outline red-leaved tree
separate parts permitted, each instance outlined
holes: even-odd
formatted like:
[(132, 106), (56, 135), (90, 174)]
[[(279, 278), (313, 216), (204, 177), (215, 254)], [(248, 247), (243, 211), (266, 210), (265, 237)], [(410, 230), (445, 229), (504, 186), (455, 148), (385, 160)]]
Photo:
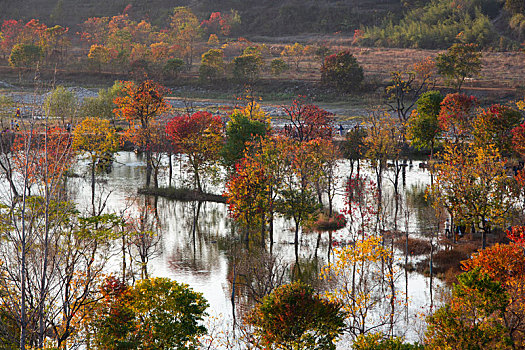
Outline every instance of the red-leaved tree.
[(166, 132), (173, 145), (176, 152), (187, 155), (188, 166), (193, 173), (195, 186), (199, 192), (202, 192), (202, 184), (203, 172), (212, 169), (219, 157), (219, 151), (222, 147), (222, 122), (220, 116), (213, 116), (207, 112), (197, 112), (191, 115), (177, 116), (169, 121), (166, 127)]

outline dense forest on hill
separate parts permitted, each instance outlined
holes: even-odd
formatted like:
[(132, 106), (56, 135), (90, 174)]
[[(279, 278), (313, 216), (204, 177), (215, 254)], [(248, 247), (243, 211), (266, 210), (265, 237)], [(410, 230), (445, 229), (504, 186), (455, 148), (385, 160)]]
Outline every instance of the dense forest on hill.
[(73, 27), (90, 17), (113, 16), (122, 12), (126, 6), (131, 5), (130, 15), (139, 18), (149, 18), (154, 25), (161, 26), (165, 25), (173, 8), (177, 6), (188, 6), (201, 18), (207, 18), (214, 11), (226, 12), (233, 9), (238, 11), (242, 19), (242, 23), (238, 30), (238, 34), (266, 35), (276, 35), (318, 32), (330, 33), (338, 31), (349, 32), (364, 25), (380, 25), (386, 18), (399, 17), (403, 9), (399, 0), (386, 0), (304, 1), (288, 0), (284, 1), (270, 0), (259, 1), (251, 0), (242, 1), (232, 0), (227, 1), (147, 0), (117, 0), (113, 1), (93, 0), (22, 0), (14, 2), (0, 2), (0, 20), (13, 18), (22, 19), (36, 18), (40, 20)]

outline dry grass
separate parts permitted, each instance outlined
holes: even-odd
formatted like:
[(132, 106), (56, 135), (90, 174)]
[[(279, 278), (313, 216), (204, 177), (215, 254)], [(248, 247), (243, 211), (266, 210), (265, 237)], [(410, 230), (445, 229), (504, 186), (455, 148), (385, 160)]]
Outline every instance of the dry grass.
[[(408, 237), (408, 249), (409, 255), (414, 256), (429, 254), (431, 250), (431, 245), (429, 241), (424, 239), (412, 238)], [(394, 242), (395, 247), (403, 252), (405, 252), (407, 241), (406, 237), (402, 236), (397, 239)]]

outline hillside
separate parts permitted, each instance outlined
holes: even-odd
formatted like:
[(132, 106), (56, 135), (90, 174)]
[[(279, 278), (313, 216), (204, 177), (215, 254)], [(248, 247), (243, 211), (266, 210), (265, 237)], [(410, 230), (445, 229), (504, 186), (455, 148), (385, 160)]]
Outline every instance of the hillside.
[(272, 0), (220, 0), (216, 1), (208, 0), (194, 1), (182, 0), (18, 0), (0, 2), (0, 20), (9, 19), (29, 20), (33, 17), (50, 24), (66, 25), (75, 30), (77, 25), (89, 17), (112, 16), (121, 13), (127, 5), (131, 5), (130, 15), (139, 19), (147, 18), (154, 24), (160, 26), (164, 25), (172, 9), (177, 6), (189, 6), (200, 19), (207, 18), (211, 12), (237, 10), (241, 16), (242, 24), (235, 34), (240, 35), (290, 35), (304, 33), (331, 33), (340, 31), (351, 33), (360, 26), (380, 25), (385, 18), (393, 18), (401, 16), (402, 8), (400, 0), (350, 0), (338, 1), (328, 0), (324, 1)]

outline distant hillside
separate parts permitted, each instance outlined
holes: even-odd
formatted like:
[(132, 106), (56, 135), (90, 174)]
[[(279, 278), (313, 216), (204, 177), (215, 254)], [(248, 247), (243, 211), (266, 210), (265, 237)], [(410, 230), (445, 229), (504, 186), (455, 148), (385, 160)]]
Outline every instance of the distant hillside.
[(424, 48), (426, 49), (447, 48), (455, 42), (475, 43), (484, 48), (515, 49), (519, 47), (520, 41), (525, 38), (525, 0), (432, 0), (408, 10), (402, 19), (397, 21), (392, 20), (377, 26), (367, 28), (361, 43), (368, 46)]
[(347, 0), (341, 1), (327, 0), (323, 1), (273, 0), (200, 0), (70, 0), (11, 0), (9, 1), (0, 1), (0, 20), (9, 19), (17, 19), (28, 20), (34, 17), (50, 25), (55, 24), (67, 25), (75, 30), (77, 25), (89, 17), (112, 16), (120, 14), (127, 5), (132, 5), (130, 15), (139, 19), (147, 18), (154, 24), (160, 26), (164, 25), (172, 9), (177, 6), (189, 6), (202, 19), (207, 18), (211, 12), (237, 10), (241, 16), (242, 24), (235, 35), (289, 35), (305, 33), (331, 33), (339, 31), (350, 33), (362, 26), (370, 26), (382, 24), (386, 18), (394, 19), (401, 16), (402, 8), (400, 0)]

